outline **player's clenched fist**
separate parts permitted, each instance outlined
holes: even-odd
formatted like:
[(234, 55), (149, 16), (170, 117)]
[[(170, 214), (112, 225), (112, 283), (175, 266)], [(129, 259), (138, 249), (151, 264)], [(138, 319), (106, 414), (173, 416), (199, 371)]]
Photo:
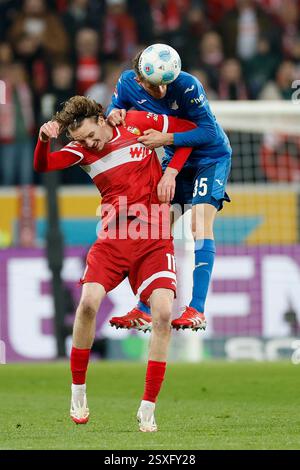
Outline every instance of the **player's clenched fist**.
[(59, 134), (60, 129), (59, 128), (59, 124), (55, 121), (49, 121), (47, 122), (41, 126), (39, 133), (39, 139), (45, 142), (52, 138), (57, 138)]
[(116, 126), (122, 124), (124, 127), (125, 125), (126, 109), (118, 109), (114, 108), (110, 113), (107, 118), (109, 124), (113, 126)]

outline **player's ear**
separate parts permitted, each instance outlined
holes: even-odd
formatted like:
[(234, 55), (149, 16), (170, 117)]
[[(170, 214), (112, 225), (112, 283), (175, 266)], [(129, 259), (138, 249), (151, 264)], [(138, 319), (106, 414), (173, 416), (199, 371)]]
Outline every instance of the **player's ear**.
[(105, 120), (103, 116), (99, 116), (98, 119), (98, 123), (101, 127), (102, 126), (105, 124)]

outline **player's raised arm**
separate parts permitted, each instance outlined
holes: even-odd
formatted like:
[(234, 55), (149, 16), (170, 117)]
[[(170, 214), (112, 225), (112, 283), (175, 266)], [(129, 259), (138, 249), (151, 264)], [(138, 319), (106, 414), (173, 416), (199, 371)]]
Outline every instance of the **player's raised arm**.
[[(137, 140), (142, 143), (147, 147), (150, 148), (157, 148), (162, 146), (175, 145), (174, 140), (174, 136), (178, 134), (188, 134), (192, 130), (196, 130), (197, 125), (189, 121), (164, 115), (163, 116), (165, 124), (163, 129), (161, 129), (160, 120), (150, 128), (144, 131), (143, 135)], [(192, 147), (192, 145), (180, 145), (187, 147)], [(148, 113), (149, 115), (154, 113)]]
[(50, 152), (50, 138), (57, 138), (60, 132), (59, 124), (55, 121), (49, 121), (41, 126), (38, 139), (34, 153), (34, 169), (38, 172), (47, 172), (67, 168), (77, 163), (82, 160), (83, 154), (79, 151), (73, 148), (68, 148), (66, 147), (59, 151), (54, 152)]
[(107, 118), (108, 123), (113, 126), (116, 126), (121, 125), (125, 126), (125, 122), (126, 114), (127, 113), (126, 109), (120, 109), (114, 108), (109, 114)]
[(39, 134), (39, 139), (43, 141), (43, 142), (47, 142), (52, 138), (57, 138), (59, 135), (60, 131), (59, 124), (55, 121), (51, 120), (43, 124), (40, 129)]

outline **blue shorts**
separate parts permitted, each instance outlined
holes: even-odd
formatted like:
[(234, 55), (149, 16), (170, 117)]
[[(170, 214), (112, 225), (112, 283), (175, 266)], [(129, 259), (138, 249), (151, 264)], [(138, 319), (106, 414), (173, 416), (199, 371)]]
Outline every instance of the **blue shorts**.
[(223, 201), (230, 202), (230, 199), (225, 190), (231, 166), (231, 159), (227, 159), (223, 161), (201, 166), (195, 169), (191, 168), (183, 168), (176, 178), (176, 186), (175, 195), (172, 204), (179, 204), (183, 209), (185, 205), (210, 204), (216, 207), (219, 212), (223, 207)]

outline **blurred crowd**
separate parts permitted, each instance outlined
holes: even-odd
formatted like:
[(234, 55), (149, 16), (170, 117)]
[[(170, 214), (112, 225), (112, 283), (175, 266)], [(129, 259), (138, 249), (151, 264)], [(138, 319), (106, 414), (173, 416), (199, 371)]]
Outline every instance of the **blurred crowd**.
[[(300, 0), (81, 0), (0, 0), (0, 79), (6, 83), (6, 104), (0, 106), (0, 185), (27, 184), (39, 181), (32, 169), (32, 157), (34, 141), (38, 127), (52, 116), (62, 103), (74, 94), (87, 94), (107, 107), (117, 79), (122, 70), (131, 67), (131, 60), (138, 51), (150, 43), (165, 42), (177, 49), (182, 58), (183, 68), (198, 77), (203, 84), (210, 99), (232, 100), (249, 99), (290, 99), (293, 91), (291, 84), (300, 74)], [(64, 183), (77, 183), (87, 181), (69, 173)]]

